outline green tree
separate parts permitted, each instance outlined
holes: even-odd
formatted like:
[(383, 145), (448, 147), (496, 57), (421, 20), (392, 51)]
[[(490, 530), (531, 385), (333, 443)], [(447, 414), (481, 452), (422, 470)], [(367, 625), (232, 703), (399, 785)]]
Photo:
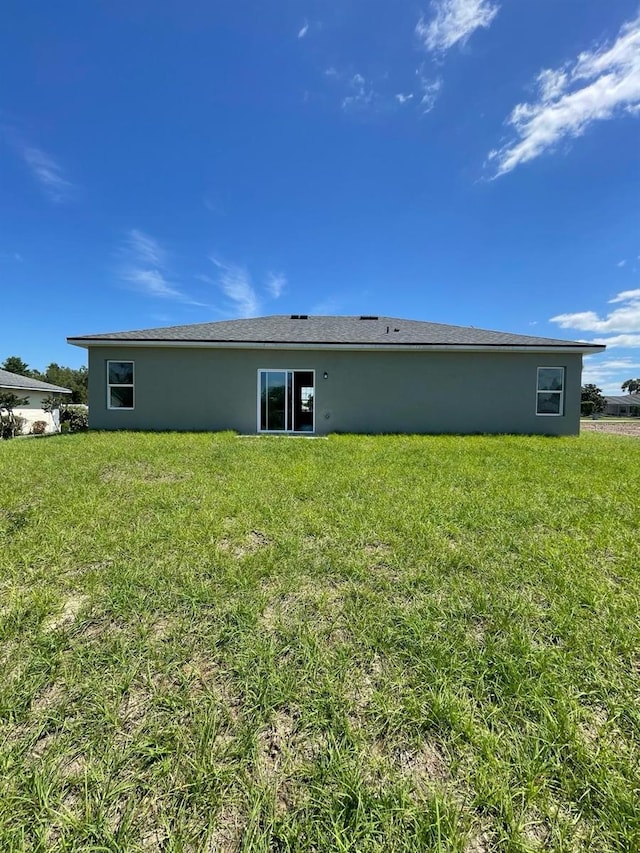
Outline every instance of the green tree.
[(24, 423), (24, 419), (20, 418), (14, 414), (14, 409), (18, 407), (27, 405), (29, 401), (27, 397), (21, 397), (9, 392), (0, 392), (0, 438), (6, 439), (15, 437), (15, 434), (21, 430)]
[(24, 361), (18, 356), (8, 356), (1, 366), (2, 369), (23, 376), (32, 376), (32, 372)]
[[(604, 411), (606, 405), (606, 401), (601, 390), (594, 383), (582, 385), (581, 394), (581, 403), (583, 404), (589, 402), (593, 403), (593, 407), (589, 413), (598, 413)], [(582, 406), (583, 413), (588, 413), (585, 411), (591, 407)]]
[(622, 383), (621, 390), (630, 394), (636, 394), (640, 392), (640, 377), (635, 379), (629, 379)]
[(78, 404), (86, 404), (88, 397), (88, 369), (84, 366), (77, 369), (58, 365), (57, 363), (50, 363), (42, 376), (43, 380), (52, 384), (67, 388), (72, 391), (71, 402)]

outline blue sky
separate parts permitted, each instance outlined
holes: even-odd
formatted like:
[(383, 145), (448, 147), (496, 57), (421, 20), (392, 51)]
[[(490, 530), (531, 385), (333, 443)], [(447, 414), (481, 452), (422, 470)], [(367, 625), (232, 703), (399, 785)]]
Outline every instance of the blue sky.
[(607, 353), (588, 359), (584, 378), (615, 394), (622, 380), (640, 375), (640, 8), (637, 0), (410, 0), (110, 0), (8, 1), (0, 34), (0, 301), (4, 321), (0, 359), (16, 353), (38, 369), (52, 361), (79, 366), (86, 353), (65, 343), (65, 336), (274, 313), (370, 313), (609, 343)]

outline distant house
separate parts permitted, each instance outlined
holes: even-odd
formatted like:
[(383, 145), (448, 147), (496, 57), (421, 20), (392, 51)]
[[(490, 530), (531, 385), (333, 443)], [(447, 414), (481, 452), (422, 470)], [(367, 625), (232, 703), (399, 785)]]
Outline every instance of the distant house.
[(235, 430), (244, 434), (413, 433), (530, 433), (566, 435), (579, 433), (582, 355), (605, 350), (599, 345), (378, 316), (330, 316), (280, 315), (266, 317), (73, 337), (68, 342), (89, 350), (89, 424), (95, 429), (180, 430)]
[(606, 404), (604, 414), (615, 416), (640, 416), (640, 394), (629, 394), (631, 395), (611, 396), (605, 396)]
[(27, 398), (28, 402), (25, 406), (16, 407), (14, 413), (22, 417), (27, 421), (22, 432), (29, 433), (35, 421), (44, 421), (46, 425), (46, 432), (55, 432), (58, 426), (55, 413), (45, 412), (42, 406), (44, 400), (53, 395), (71, 395), (71, 390), (35, 379), (0, 369), (0, 393), (11, 393), (20, 398)]

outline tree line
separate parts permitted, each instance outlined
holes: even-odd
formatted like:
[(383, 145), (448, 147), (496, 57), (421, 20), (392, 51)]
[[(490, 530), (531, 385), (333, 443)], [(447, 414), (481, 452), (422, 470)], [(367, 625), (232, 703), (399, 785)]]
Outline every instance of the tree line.
[(32, 368), (18, 356), (13, 355), (7, 357), (0, 366), (4, 370), (23, 376), (50, 383), (71, 390), (71, 402), (75, 404), (86, 404), (88, 400), (88, 369), (84, 366), (77, 369), (59, 365), (53, 362), (48, 365), (44, 372)]

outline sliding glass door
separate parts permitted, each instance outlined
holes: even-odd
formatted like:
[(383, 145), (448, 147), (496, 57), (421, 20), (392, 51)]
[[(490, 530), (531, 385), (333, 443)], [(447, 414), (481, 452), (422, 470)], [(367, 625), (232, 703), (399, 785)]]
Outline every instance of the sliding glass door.
[(259, 370), (258, 384), (258, 430), (262, 432), (314, 432), (314, 371), (292, 370), (265, 370)]

